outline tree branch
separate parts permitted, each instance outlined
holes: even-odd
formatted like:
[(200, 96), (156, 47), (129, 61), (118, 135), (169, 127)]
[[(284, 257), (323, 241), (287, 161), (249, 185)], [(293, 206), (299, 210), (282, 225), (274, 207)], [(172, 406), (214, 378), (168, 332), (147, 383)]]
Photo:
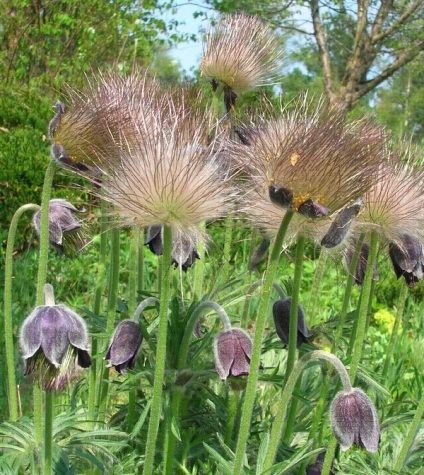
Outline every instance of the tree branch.
[(423, 4), (423, 0), (414, 0), (409, 7), (405, 10), (403, 14), (399, 16), (397, 20), (392, 23), (387, 29), (372, 37), (370, 41), (374, 44), (386, 38), (391, 34), (401, 25), (417, 10), (419, 6)]
[(323, 70), (323, 78), (325, 91), (330, 103), (334, 97), (334, 86), (332, 77), (330, 56), (319, 11), (319, 0), (310, 0), (310, 7), (316, 41), (318, 46)]

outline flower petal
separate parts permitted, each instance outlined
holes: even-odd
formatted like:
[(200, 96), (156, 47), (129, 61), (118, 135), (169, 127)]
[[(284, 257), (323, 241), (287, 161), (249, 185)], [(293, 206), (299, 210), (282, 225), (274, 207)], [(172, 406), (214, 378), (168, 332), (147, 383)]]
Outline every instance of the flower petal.
[(40, 306), (35, 308), (31, 314), (25, 319), (20, 330), (19, 340), (22, 353), (25, 360), (33, 356), (41, 346), (41, 329), (40, 320), (42, 317), (43, 312), (46, 307), (44, 306)]

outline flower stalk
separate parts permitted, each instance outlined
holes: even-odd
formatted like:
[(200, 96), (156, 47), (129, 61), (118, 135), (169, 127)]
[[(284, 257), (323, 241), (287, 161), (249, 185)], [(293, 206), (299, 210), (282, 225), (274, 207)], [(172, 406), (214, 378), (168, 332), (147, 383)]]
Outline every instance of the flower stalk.
[(40, 210), (40, 206), (33, 204), (27, 204), (20, 207), (14, 214), (10, 224), (7, 241), (5, 261), (5, 276), (4, 299), (4, 325), (5, 339), (6, 361), (8, 380), (8, 385), (9, 417), (10, 421), (15, 422), (18, 418), (18, 404), (16, 390), (16, 383), (14, 359), (13, 336), (12, 305), (12, 287), (13, 265), (13, 255), (14, 245), (18, 223), (20, 218), (25, 211), (36, 211)]
[(170, 292), (171, 276), (171, 265), (172, 231), (169, 226), (164, 226), (163, 239), (163, 256), (162, 279), (160, 305), (159, 321), (155, 368), (153, 392), (145, 453), (145, 459), (143, 471), (144, 475), (152, 475), (154, 468), (154, 462), (157, 434), (158, 433), (162, 402), (162, 391), (165, 373), (166, 351), (167, 332), (168, 322), (168, 312)]
[(268, 268), (266, 272), (264, 284), (257, 318), (250, 365), (250, 373), (248, 378), (241, 418), (239, 434), (235, 455), (233, 471), (234, 475), (241, 475), (243, 472), (243, 462), (247, 442), (250, 430), (250, 426), (256, 392), (256, 387), (259, 371), (262, 339), (269, 308), (270, 295), (272, 288), (273, 279), (278, 266), (280, 254), (285, 235), (294, 212), (292, 209), (288, 209), (282, 221), (276, 237), (270, 258)]
[(317, 350), (308, 353), (299, 359), (291, 372), (283, 390), (279, 403), (279, 408), (274, 419), (270, 435), (270, 438), (265, 458), (263, 469), (264, 472), (270, 471), (276, 455), (280, 441), (285, 425), (285, 420), (289, 404), (298, 378), (302, 373), (304, 366), (309, 362), (315, 359), (321, 359), (330, 362), (337, 371), (341, 380), (344, 390), (351, 391), (352, 389), (348, 373), (339, 359), (330, 353), (321, 350)]

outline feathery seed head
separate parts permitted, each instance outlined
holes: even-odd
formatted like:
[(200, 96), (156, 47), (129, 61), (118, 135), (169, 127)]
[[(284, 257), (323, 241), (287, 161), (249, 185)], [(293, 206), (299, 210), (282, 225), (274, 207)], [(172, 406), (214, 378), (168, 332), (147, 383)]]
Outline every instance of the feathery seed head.
[(51, 121), (49, 127), (49, 136), (52, 142), (52, 156), (61, 164), (76, 171), (93, 172), (102, 164), (102, 155), (119, 139), (121, 127), (125, 127), (127, 137), (136, 132), (129, 129), (130, 117), (136, 121), (142, 115), (145, 123), (160, 86), (146, 73), (138, 73), (125, 77), (116, 74), (94, 75), (89, 81), (85, 91), (80, 91), (67, 87), (67, 101), (70, 105), (68, 109), (61, 101), (56, 104), (56, 115)]
[(310, 218), (314, 218), (329, 215), (352, 203), (369, 190), (376, 180), (376, 173), (383, 156), (384, 142), (381, 134), (374, 138), (378, 129), (370, 130), (369, 124), (358, 122), (347, 123), (339, 113), (323, 110), (322, 105), (313, 115), (309, 114), (304, 102), (296, 110), (274, 120), (264, 120), (248, 138), (250, 145), (234, 144), (232, 148), (233, 153), (251, 177), (259, 194), (266, 195), (276, 204), (283, 207), (290, 207)]
[(270, 83), (277, 72), (279, 56), (278, 45), (271, 30), (257, 18), (243, 14), (227, 14), (220, 17), (213, 28), (208, 33), (204, 47), (204, 53), (200, 68), (203, 75), (212, 82), (213, 87), (222, 84), (228, 91), (231, 98), (231, 92), (240, 95), (258, 86)]
[(377, 230), (381, 238), (396, 243), (401, 249), (404, 234), (412, 235), (424, 243), (424, 191), (423, 187), (424, 179), (424, 170), (417, 166), (422, 162), (418, 155), (410, 158), (406, 161), (399, 160), (396, 156), (392, 155), (388, 161), (388, 165), (382, 166), (379, 172), (379, 179), (375, 186), (364, 195), (364, 204), (363, 209), (357, 221), (360, 232), (370, 230)]
[(176, 105), (173, 117), (169, 115), (170, 107), (157, 108), (148, 120), (153, 119), (156, 125), (152, 130), (145, 123), (128, 125), (131, 131), (139, 127), (142, 131), (137, 135), (131, 133), (129, 139), (126, 135), (126, 128), (122, 128), (119, 146), (112, 147), (102, 158), (104, 178), (98, 194), (115, 206), (114, 212), (124, 225), (149, 226), (167, 225), (173, 229), (174, 241), (183, 235), (195, 244), (195, 240), (201, 237), (196, 225), (205, 220), (215, 219), (226, 215), (232, 204), (235, 194), (228, 171), (219, 168), (213, 142), (205, 145), (204, 127), (209, 125), (209, 118), (198, 114), (196, 123), (187, 117), (190, 113), (186, 108)]

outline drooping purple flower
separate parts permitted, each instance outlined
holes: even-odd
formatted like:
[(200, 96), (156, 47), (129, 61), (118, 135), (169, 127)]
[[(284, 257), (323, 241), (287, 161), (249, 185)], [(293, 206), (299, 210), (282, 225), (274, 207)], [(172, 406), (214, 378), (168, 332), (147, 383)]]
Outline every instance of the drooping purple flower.
[(238, 376), (250, 374), (250, 364), (252, 349), (252, 342), (248, 333), (241, 329), (237, 328), (232, 328), (229, 330), (223, 330), (216, 335), (213, 346), (215, 359), (215, 368), (220, 378), (224, 380), (231, 376)]
[[(291, 303), (292, 299), (290, 297), (285, 299), (281, 299), (275, 302), (273, 306), (273, 317), (277, 335), (286, 347), (289, 343), (290, 315)], [(303, 310), (299, 304), (298, 308), (297, 329), (297, 342), (296, 346), (298, 347), (303, 343), (307, 342), (308, 338), (312, 336), (312, 334), (306, 326), (306, 319)]]
[(389, 255), (393, 265), (395, 273), (398, 279), (403, 276), (408, 286), (413, 287), (424, 275), (424, 256), (422, 244), (416, 237), (405, 233), (399, 240), (399, 244), (392, 242), (389, 245)]
[(127, 319), (120, 322), (113, 333), (106, 355), (104, 359), (109, 360), (108, 368), (114, 366), (117, 371), (121, 374), (125, 374), (128, 368), (134, 368), (137, 356), (139, 352), (142, 342), (142, 336), (138, 322)]
[(321, 243), (322, 246), (328, 248), (333, 248), (341, 244), (345, 239), (349, 233), (353, 223), (353, 221), (359, 213), (362, 205), (362, 200), (359, 199), (339, 212), (337, 214), (324, 237), (322, 238)]
[[(86, 324), (80, 316), (64, 305), (55, 305), (53, 300), (48, 300), (45, 305), (39, 306), (25, 319), (20, 330), (20, 345), (23, 357), (26, 361), (25, 375), (31, 374), (36, 378), (41, 377), (45, 390), (62, 390), (70, 380), (75, 366), (75, 359), (82, 368), (88, 368), (92, 363), (87, 347), (88, 339)], [(53, 291), (50, 285), (44, 292), (50, 292), (52, 299)]]
[[(306, 475), (321, 475), (326, 452), (321, 452), (318, 456), (315, 463), (307, 466), (306, 469)], [(335, 475), (333, 469), (330, 469), (329, 475)]]
[[(365, 275), (368, 260), (369, 250), (369, 245), (364, 242), (361, 248), (357, 265), (355, 271), (354, 276), (354, 280), (357, 285), (361, 286), (363, 282)], [(349, 270), (353, 257), (355, 250), (356, 244), (354, 240), (347, 248), (345, 254), (345, 260), (347, 269)], [(372, 278), (373, 280), (378, 281), (379, 277), (376, 261), (374, 264)]]
[[(49, 203), (48, 211), (49, 231), (49, 243), (54, 246), (59, 254), (64, 254), (70, 256), (74, 256), (86, 245), (87, 240), (82, 230), (82, 226), (80, 222), (74, 215), (81, 212), (69, 202), (63, 199), (52, 199)], [(41, 211), (37, 211), (33, 217), (33, 225), (38, 235), (40, 235), (41, 219)]]
[[(185, 234), (177, 232), (173, 236), (171, 254), (171, 263), (176, 267), (181, 266), (184, 272), (193, 265), (195, 259), (199, 259), (200, 258), (197, 252), (196, 245), (196, 240), (195, 236), (190, 237), (189, 234)], [(156, 255), (162, 255), (163, 251), (162, 232), (164, 227), (155, 225), (148, 228), (146, 237), (144, 244), (149, 246), (149, 249)]]
[(361, 390), (355, 387), (351, 391), (340, 391), (335, 397), (330, 406), (330, 423), (335, 436), (343, 451), (347, 450), (353, 445), (363, 448), (370, 452), (377, 452), (380, 436), (379, 424), (376, 410), (370, 398)]

